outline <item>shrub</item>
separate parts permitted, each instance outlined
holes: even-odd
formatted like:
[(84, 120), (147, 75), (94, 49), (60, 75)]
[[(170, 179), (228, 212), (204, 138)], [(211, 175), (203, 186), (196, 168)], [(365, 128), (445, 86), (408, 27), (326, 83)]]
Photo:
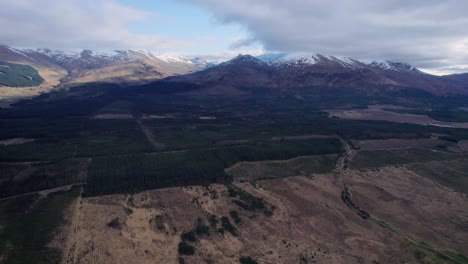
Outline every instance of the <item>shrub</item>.
[(208, 236), (210, 235), (209, 231), (209, 227), (203, 223), (202, 219), (198, 217), (195, 229), (195, 233), (200, 236), (204, 235)]
[(181, 234), (181, 238), (183, 241), (187, 241), (194, 242), (196, 241), (195, 233), (192, 231), (188, 231), (190, 232), (185, 232)]
[(156, 215), (155, 218), (155, 223), (156, 227), (160, 230), (163, 230), (165, 228), (164, 225), (164, 217), (161, 215)]
[(250, 257), (248, 257), (242, 256), (239, 260), (240, 263), (243, 264), (258, 264), (258, 262), (252, 258)]
[(210, 223), (210, 225), (212, 228), (216, 228), (216, 227), (219, 222), (216, 216), (214, 215), (210, 215), (208, 219)]
[(112, 228), (115, 229), (121, 230), (122, 226), (121, 222), (120, 224), (120, 220), (119, 218), (115, 218), (107, 224), (107, 226)]
[(232, 219), (233, 219), (236, 224), (240, 224), (241, 220), (239, 217), (238, 212), (234, 210), (232, 211), (230, 211), (230, 215)]
[(229, 218), (224, 216), (224, 217), (221, 218), (222, 225), (223, 229), (227, 230), (229, 232), (234, 236), (238, 236), (236, 228), (232, 225), (229, 219)]
[(134, 211), (130, 208), (126, 207), (124, 207), (124, 210), (127, 215), (131, 215), (133, 212)]
[(195, 251), (195, 248), (187, 243), (186, 241), (181, 241), (178, 246), (178, 251), (179, 255), (194, 255)]

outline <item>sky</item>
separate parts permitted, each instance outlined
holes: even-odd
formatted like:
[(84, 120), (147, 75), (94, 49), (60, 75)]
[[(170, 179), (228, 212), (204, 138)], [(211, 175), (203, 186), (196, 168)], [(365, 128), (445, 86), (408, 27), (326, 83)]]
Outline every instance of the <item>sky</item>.
[(409, 63), (430, 73), (441, 74), (468, 72), (468, 0), (336, 0), (332, 1), (310, 0), (123, 0), (0, 0), (0, 43), (15, 47), (65, 49), (146, 49), (155, 52), (169, 52), (196, 56), (230, 58), (240, 53), (256, 55), (268, 52), (306, 52), (349, 57), (362, 60), (388, 60)]

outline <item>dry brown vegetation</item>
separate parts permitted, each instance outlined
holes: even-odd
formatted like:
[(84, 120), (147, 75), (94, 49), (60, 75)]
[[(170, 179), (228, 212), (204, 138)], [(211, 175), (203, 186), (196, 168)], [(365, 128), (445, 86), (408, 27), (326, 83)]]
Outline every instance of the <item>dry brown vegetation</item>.
[[(344, 204), (340, 198), (341, 186), (336, 173), (306, 177), (302, 176), (283, 179), (259, 181), (253, 185), (248, 183), (237, 183), (232, 187), (217, 184), (204, 187), (200, 186), (154, 190), (131, 195), (115, 195), (84, 199), (77, 211), (77, 226), (69, 237), (70, 245), (65, 263), (179, 263), (179, 257), (184, 259), (185, 263), (238, 263), (240, 256), (249, 256), (261, 263), (335, 263), (417, 263), (414, 247), (400, 235), (362, 218)], [(349, 171), (348, 182), (353, 199), (373, 216), (383, 220), (395, 227), (438, 248), (455, 250), (467, 254), (465, 224), (468, 218), (465, 206), (468, 201), (466, 196), (448, 189), (403, 168), (386, 168), (376, 171)], [(185, 241), (195, 249), (194, 255), (179, 255), (178, 246), (181, 241), (181, 234), (194, 230), (195, 241)], [(243, 209), (235, 201), (243, 198), (263, 204), (250, 209)], [(197, 221), (209, 227), (209, 234), (197, 232)], [(234, 230), (231, 234), (222, 222), (223, 217), (227, 218)]]
[(426, 115), (406, 114), (401, 114), (393, 112), (385, 111), (384, 108), (390, 108), (387, 106), (377, 105), (373, 105), (366, 109), (331, 109), (325, 110), (332, 116), (345, 119), (364, 120), (380, 120), (401, 123), (406, 123), (424, 125), (429, 125), (445, 127), (460, 128), (468, 128), (468, 123), (445, 122), (436, 120)]
[(439, 145), (447, 144), (447, 142), (439, 139), (427, 138), (429, 139), (396, 139), (374, 140), (365, 140), (353, 141), (353, 146), (365, 150), (372, 150), (394, 148), (405, 148), (424, 147), (428, 148), (435, 147)]

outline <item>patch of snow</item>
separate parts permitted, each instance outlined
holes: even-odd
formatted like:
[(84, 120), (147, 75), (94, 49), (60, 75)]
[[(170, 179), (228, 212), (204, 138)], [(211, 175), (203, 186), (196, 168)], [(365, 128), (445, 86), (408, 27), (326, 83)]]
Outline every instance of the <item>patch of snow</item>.
[(152, 52), (148, 50), (145, 50), (142, 49), (138, 50), (132, 50), (130, 51), (142, 54), (148, 58), (152, 60), (152, 59), (156, 58)]
[(178, 54), (174, 53), (161, 53), (156, 55), (157, 58), (162, 60), (166, 62), (173, 63), (177, 63), (192, 64), (191, 60)]
[(383, 70), (392, 70), (395, 68), (387, 61), (373, 61), (367, 64), (369, 66)]
[(34, 59), (30, 57), (23, 51), (9, 47), (5, 47), (8, 49), (13, 52), (23, 56), (24, 57), (25, 57), (33, 61), (35, 61)]
[(294, 53), (290, 54), (282, 53), (273, 53), (269, 54), (264, 54), (256, 57), (271, 65), (277, 67), (287, 67), (305, 65), (313, 65), (319, 62), (324, 61), (329, 61), (337, 64), (342, 67), (349, 68), (362, 68), (364, 65), (360, 62), (356, 60), (346, 57), (338, 57), (318, 54), (308, 53)]
[(420, 73), (422, 73), (420, 70), (413, 66), (409, 64), (389, 61), (373, 61), (369, 62), (366, 62), (367, 65), (371, 67), (386, 71), (412, 71)]

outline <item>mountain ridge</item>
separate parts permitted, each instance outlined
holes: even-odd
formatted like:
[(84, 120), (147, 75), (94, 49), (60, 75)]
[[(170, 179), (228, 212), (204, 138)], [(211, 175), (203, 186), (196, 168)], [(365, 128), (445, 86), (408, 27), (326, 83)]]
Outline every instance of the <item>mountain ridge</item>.
[[(306, 87), (335, 87), (364, 90), (377, 87), (414, 88), (438, 95), (468, 94), (468, 78), (464, 75), (437, 76), (426, 73), (407, 63), (384, 60), (364, 61), (351, 58), (310, 53), (267, 53), (257, 56), (240, 54), (232, 59), (219, 63), (209, 62), (203, 58), (183, 56), (167, 53), (154, 53), (148, 50), (114, 50), (110, 51), (33, 49), (18, 49), (0, 45), (0, 61), (23, 64), (36, 68), (45, 81), (40, 86), (42, 91), (58, 86), (76, 83), (107, 82), (125, 85), (150, 83), (161, 80), (192, 83), (203, 86), (215, 93), (236, 93), (236, 88), (251, 87), (265, 87), (287, 89)], [(19, 91), (9, 89), (13, 94)]]
[(397, 89), (410, 88), (416, 88), (433, 94), (440, 95), (468, 94), (468, 85), (461, 84), (460, 78), (456, 80), (433, 75), (423, 72), (411, 65), (406, 63), (385, 61), (381, 62), (376, 61), (364, 62), (350, 58), (342, 58), (317, 54), (295, 55), (284, 54), (272, 55), (265, 54), (257, 57), (241, 54), (228, 61), (206, 70), (187, 75), (167, 78), (172, 81), (189, 82), (211, 87), (219, 87), (226, 91), (228, 87), (234, 88), (251, 87), (266, 87), (291, 89), (305, 87), (334, 87), (364, 90), (383, 86), (387, 87), (391, 86)]

